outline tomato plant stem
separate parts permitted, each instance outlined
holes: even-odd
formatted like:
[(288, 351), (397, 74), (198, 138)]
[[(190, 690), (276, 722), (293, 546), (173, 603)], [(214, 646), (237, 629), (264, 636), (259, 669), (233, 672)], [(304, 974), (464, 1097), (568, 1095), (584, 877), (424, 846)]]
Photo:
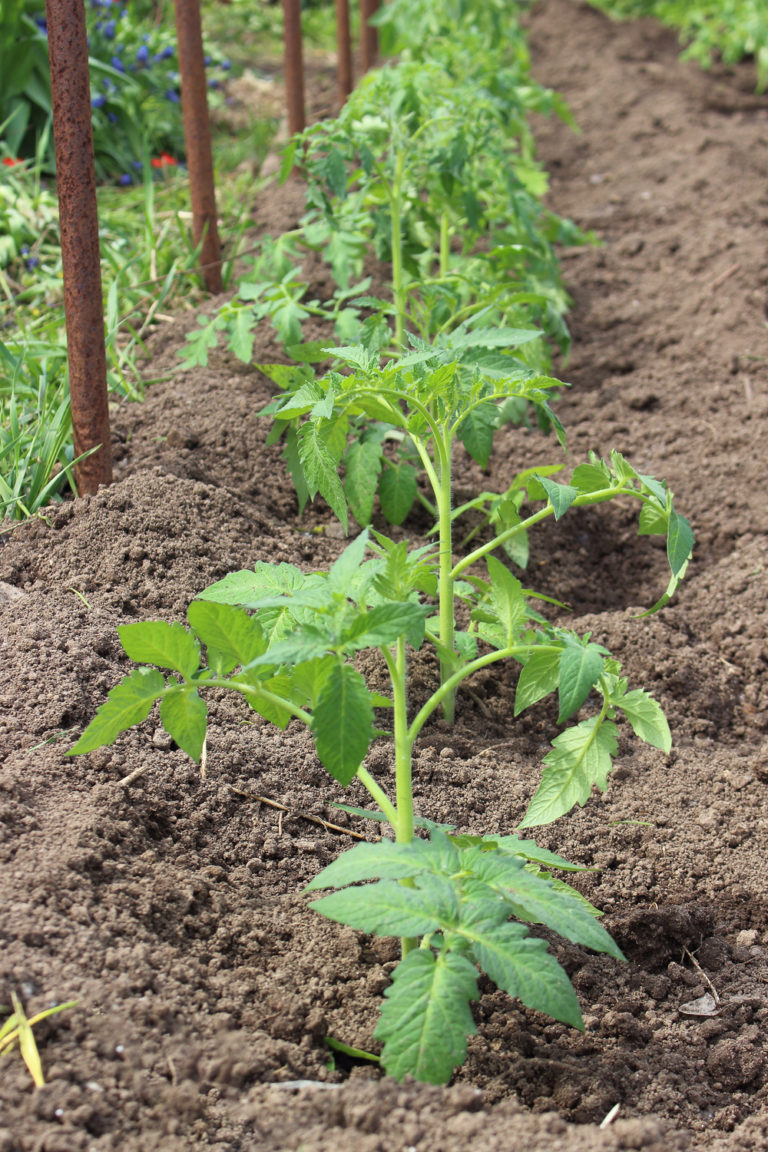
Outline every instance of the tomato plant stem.
[(440, 226), (440, 247), (439, 272), (441, 277), (446, 277), (448, 273), (448, 269), (450, 254), (450, 243), (449, 220), (447, 211), (443, 211), (441, 215)]
[(402, 203), (402, 188), (405, 159), (404, 151), (400, 150), (397, 155), (394, 179), (390, 195), (391, 211), (391, 226), (393, 293), (395, 308), (395, 328), (394, 341), (398, 351), (403, 348), (405, 333), (405, 319), (407, 303), (403, 262), (403, 247), (401, 221)]
[[(439, 480), (440, 484), (436, 494), (438, 499), (439, 553), (439, 623), (441, 684), (445, 685), (454, 671), (454, 586), (452, 543), (450, 444), (446, 444), (442, 455)], [(447, 722), (452, 723), (454, 718), (454, 691), (447, 691), (442, 701), (443, 713)]]

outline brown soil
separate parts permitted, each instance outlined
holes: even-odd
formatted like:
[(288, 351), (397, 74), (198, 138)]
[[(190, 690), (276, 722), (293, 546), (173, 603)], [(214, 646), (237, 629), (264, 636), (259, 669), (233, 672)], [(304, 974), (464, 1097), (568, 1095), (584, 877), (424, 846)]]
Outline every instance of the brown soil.
[[(137, 617), (181, 619), (195, 593), (228, 571), (264, 559), (325, 566), (343, 546), (337, 526), (321, 505), (301, 520), (276, 449), (264, 450), (265, 424), (253, 416), (269, 395), (264, 377), (218, 354), (209, 370), (176, 375), (150, 388), (145, 404), (121, 409), (114, 424), (120, 476), (112, 488), (5, 534), (0, 551), (0, 812), (2, 877), (0, 1002), (17, 989), (30, 1013), (72, 998), (79, 1004), (36, 1029), (48, 1082), (36, 1091), (16, 1054), (1, 1065), (1, 1152), (343, 1149), (461, 1152), (472, 1144), (546, 1152), (640, 1149), (735, 1151), (767, 1148), (768, 752), (765, 448), (768, 425), (768, 363), (766, 347), (767, 99), (754, 97), (752, 67), (706, 74), (678, 62), (675, 37), (650, 23), (614, 25), (578, 2), (543, 0), (532, 16), (532, 45), (540, 78), (565, 93), (582, 128), (579, 137), (554, 122), (538, 124), (543, 159), (553, 174), (551, 204), (599, 234), (603, 246), (563, 253), (573, 300), (572, 388), (560, 405), (574, 460), (616, 447), (644, 471), (666, 478), (698, 533), (695, 560), (676, 602), (650, 621), (636, 621), (626, 609), (650, 604), (665, 580), (663, 552), (636, 535), (628, 512), (609, 507), (569, 516), (536, 535), (530, 582), (573, 604), (572, 622), (621, 657), (632, 683), (652, 689), (667, 710), (675, 741), (669, 758), (625, 738), (609, 792), (540, 834), (540, 842), (599, 870), (580, 881), (629, 959), (623, 964), (553, 941), (578, 990), (587, 1023), (583, 1034), (527, 1011), (489, 985), (475, 1010), (478, 1027), (465, 1067), (447, 1089), (389, 1082), (368, 1069), (329, 1070), (324, 1035), (367, 1047), (396, 948), (326, 922), (307, 909), (301, 886), (352, 841), (315, 818), (375, 835), (330, 807), (336, 800), (364, 801), (354, 786), (345, 797), (321, 769), (302, 729), (280, 734), (224, 698), (213, 703), (207, 779), (167, 740), (154, 717), (109, 748), (72, 761), (63, 755), (127, 666), (114, 626)], [(452, 731), (436, 721), (424, 733), (417, 759), (418, 804), (423, 815), (473, 831), (514, 830), (533, 788), (556, 717), (546, 703), (517, 724), (512, 721), (513, 674), (479, 675)], [(519, 467), (558, 458), (552, 442), (506, 430), (487, 476), (462, 463), (459, 489), (502, 487)], [(194, 316), (186, 314), (155, 337), (148, 376), (170, 370)], [(265, 193), (255, 218), (290, 225), (300, 206), (291, 189)], [(692, 1019), (680, 1007), (715, 989), (719, 1014)], [(385, 778), (391, 763), (383, 746), (371, 766)], [(278, 356), (265, 333), (257, 361)]]

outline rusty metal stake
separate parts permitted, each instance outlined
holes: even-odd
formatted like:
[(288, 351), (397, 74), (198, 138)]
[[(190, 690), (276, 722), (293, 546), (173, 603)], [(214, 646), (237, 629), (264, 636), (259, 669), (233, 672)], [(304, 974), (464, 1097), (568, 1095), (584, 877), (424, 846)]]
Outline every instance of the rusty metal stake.
[(349, 0), (335, 0), (337, 35), (337, 67), (338, 103), (341, 108), (353, 89), (353, 74)]
[(378, 28), (370, 23), (370, 19), (377, 13), (379, 6), (379, 0), (360, 0), (361, 26), (361, 66), (364, 72), (374, 67), (378, 59), (379, 47)]
[(301, 0), (282, 0), (284, 23), (284, 64), (288, 127), (288, 135), (292, 136), (303, 131), (306, 125), (301, 19)]
[(46, 11), (52, 95), (53, 127), (59, 209), (71, 409), (75, 456), (97, 449), (75, 466), (74, 475), (78, 495), (94, 494), (100, 485), (112, 483), (112, 461), (107, 390), (103, 308), (93, 148), (88, 52), (84, 0), (46, 0)]
[(221, 254), (218, 232), (212, 151), (199, 0), (174, 0), (179, 66), (181, 81), (181, 98), (193, 222), (193, 237), (196, 245), (202, 243), (200, 262), (204, 267), (204, 279), (208, 291), (214, 294), (222, 293)]

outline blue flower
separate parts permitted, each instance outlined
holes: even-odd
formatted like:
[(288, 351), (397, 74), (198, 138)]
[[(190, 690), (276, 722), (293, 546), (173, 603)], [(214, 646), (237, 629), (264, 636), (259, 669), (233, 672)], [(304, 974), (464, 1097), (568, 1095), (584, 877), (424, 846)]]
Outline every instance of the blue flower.
[(180, 103), (180, 95), (176, 90), (170, 89), (165, 91), (165, 96), (166, 100), (172, 103)]
[(159, 55), (159, 58), (163, 60), (168, 59), (174, 56), (175, 52), (174, 48), (169, 45), (163, 49)]
[(143, 168), (143, 164), (141, 160), (135, 160), (131, 162), (131, 167), (135, 170), (140, 170)]
[(20, 250), (20, 255), (27, 257), (25, 264), (28, 270), (33, 271), (40, 263), (38, 256), (30, 255), (30, 250), (28, 245), (23, 245)]
[(143, 43), (138, 49), (136, 55), (136, 60), (139, 65), (144, 66), (148, 64), (150, 55), (148, 47)]
[(111, 60), (111, 64), (114, 69), (119, 72), (124, 73), (125, 71), (125, 67), (122, 61), (119, 56), (113, 56)]
[(114, 39), (116, 31), (116, 24), (114, 20), (109, 20), (104, 26), (102, 30), (104, 37), (109, 40)]
[(216, 89), (220, 88), (221, 84), (219, 80), (215, 78), (211, 78), (208, 82), (208, 87), (212, 89)]
[(91, 104), (92, 108), (102, 108), (106, 105), (107, 101), (106, 96), (100, 94), (95, 96), (91, 100)]
[(225, 71), (231, 70), (232, 63), (230, 59), (224, 59), (220, 64), (220, 68)]
[(204, 57), (204, 62), (206, 66), (209, 66), (212, 62), (212, 58), (210, 55), (206, 54)]
[(122, 186), (127, 186), (132, 184), (132, 175), (125, 173), (120, 176), (118, 180), (118, 184)]
[(114, 124), (118, 122), (118, 118), (116, 114), (112, 112), (108, 112), (107, 115), (109, 121)]

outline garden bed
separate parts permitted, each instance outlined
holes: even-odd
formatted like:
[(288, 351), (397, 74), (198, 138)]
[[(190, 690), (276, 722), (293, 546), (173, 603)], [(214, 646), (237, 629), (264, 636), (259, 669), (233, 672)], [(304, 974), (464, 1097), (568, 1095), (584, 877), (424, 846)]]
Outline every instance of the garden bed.
[[(570, 363), (557, 369), (574, 387), (559, 403), (574, 461), (616, 447), (642, 471), (665, 478), (697, 533), (696, 555), (675, 602), (649, 621), (632, 619), (666, 584), (664, 553), (616, 506), (574, 512), (532, 536), (531, 579), (539, 590), (571, 604), (569, 626), (593, 633), (665, 707), (675, 742), (670, 756), (624, 739), (609, 792), (536, 835), (539, 843), (597, 870), (576, 880), (628, 957), (625, 964), (552, 940), (581, 998), (584, 1034), (528, 1011), (486, 983), (466, 1064), (448, 1089), (383, 1081), (371, 1067), (329, 1067), (326, 1034), (367, 1049), (398, 948), (331, 924), (309, 910), (301, 888), (359, 834), (374, 838), (377, 827), (336, 811), (331, 801), (365, 802), (355, 785), (344, 795), (321, 768), (303, 728), (280, 733), (226, 697), (212, 704), (206, 779), (151, 719), (110, 747), (71, 761), (63, 755), (128, 666), (115, 625), (140, 618), (183, 619), (190, 600), (211, 581), (261, 560), (325, 567), (344, 546), (338, 523), (321, 503), (301, 517), (277, 448), (264, 448), (268, 423), (253, 416), (271, 396), (266, 378), (217, 352), (210, 365), (154, 384), (144, 404), (122, 407), (114, 422), (118, 477), (113, 487), (0, 537), (0, 860), (2, 871), (0, 1002), (16, 989), (31, 1011), (75, 998), (79, 1006), (38, 1026), (47, 1086), (35, 1091), (17, 1055), (5, 1062), (0, 1087), (0, 1150), (177, 1150), (465, 1149), (476, 1139), (498, 1149), (761, 1149), (768, 1139), (766, 1022), (768, 1018), (768, 610), (768, 513), (764, 493), (768, 398), (765, 97), (754, 97), (751, 66), (708, 74), (678, 61), (674, 35), (650, 23), (616, 24), (570, 0), (542, 0), (531, 18), (531, 43), (537, 76), (566, 95), (582, 133), (548, 121), (536, 124), (541, 158), (552, 174), (551, 207), (600, 235), (603, 245), (564, 252), (574, 344)], [(505, 666), (480, 672), (459, 698), (457, 725), (430, 722), (417, 748), (415, 786), (421, 815), (472, 832), (513, 831), (535, 787), (556, 715), (546, 702), (513, 721), (515, 672)], [(488, 476), (462, 454), (456, 458), (457, 497), (503, 488), (521, 467), (558, 461), (556, 442), (507, 427), (498, 434)], [(196, 315), (185, 314), (154, 336), (147, 376), (170, 372)], [(289, 229), (302, 211), (299, 187), (263, 191), (256, 223)], [(437, 667), (425, 657), (417, 666), (414, 694), (434, 689)], [(713, 991), (719, 1002), (713, 1015), (691, 1015), (686, 1006)], [(282, 358), (264, 335), (255, 362)], [(382, 744), (374, 767), (386, 777), (389, 753)]]

